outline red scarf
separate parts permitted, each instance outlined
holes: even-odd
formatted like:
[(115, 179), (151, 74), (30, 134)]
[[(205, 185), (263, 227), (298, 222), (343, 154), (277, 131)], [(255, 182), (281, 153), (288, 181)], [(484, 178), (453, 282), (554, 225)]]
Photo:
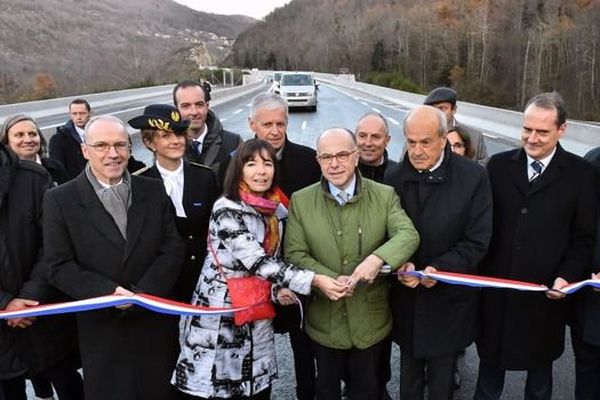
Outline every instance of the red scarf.
[(287, 209), (289, 200), (285, 194), (277, 187), (271, 189), (262, 196), (258, 196), (252, 193), (244, 182), (240, 182), (239, 194), (243, 202), (252, 207), (262, 215), (266, 222), (266, 227), (264, 240), (262, 246), (268, 256), (273, 256), (277, 250), (280, 238), (279, 223), (275, 212), (279, 204), (284, 205)]

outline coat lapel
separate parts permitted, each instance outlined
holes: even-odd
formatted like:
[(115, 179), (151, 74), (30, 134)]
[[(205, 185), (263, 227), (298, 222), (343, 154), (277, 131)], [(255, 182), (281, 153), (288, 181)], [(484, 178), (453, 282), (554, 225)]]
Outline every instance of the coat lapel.
[(127, 223), (127, 237), (124, 257), (123, 262), (125, 262), (135, 247), (143, 228), (145, 219), (148, 212), (147, 208), (154, 203), (148, 198), (143, 190), (138, 184), (137, 177), (131, 176), (131, 190), (132, 202), (128, 212)]
[(556, 152), (553, 157), (550, 163), (539, 177), (531, 187), (530, 191), (528, 192), (528, 196), (532, 195), (546, 187), (556, 180), (561, 176), (567, 160), (565, 156), (565, 153), (560, 144), (557, 144)]
[(84, 215), (86, 215), (86, 220), (90, 221), (91, 225), (101, 233), (107, 240), (120, 247), (124, 246), (124, 240), (117, 226), (112, 218), (104, 208), (88, 179), (85, 173), (81, 173), (76, 179), (76, 185), (79, 197), (79, 204), (84, 210)]
[(509, 167), (509, 173), (513, 182), (521, 193), (521, 194), (525, 195), (529, 192), (530, 188), (528, 180), (527, 172), (526, 159), (526, 152), (522, 149), (514, 153), (512, 158), (511, 163)]

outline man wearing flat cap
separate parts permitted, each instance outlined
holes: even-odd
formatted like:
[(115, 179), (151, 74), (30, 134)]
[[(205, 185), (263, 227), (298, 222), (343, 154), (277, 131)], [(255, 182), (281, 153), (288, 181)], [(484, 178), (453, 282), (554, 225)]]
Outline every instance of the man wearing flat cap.
[(486, 164), (489, 158), (482, 132), (472, 127), (459, 122), (454, 118), (457, 110), (457, 94), (455, 90), (447, 87), (438, 87), (429, 92), (424, 101), (423, 104), (432, 106), (442, 111), (446, 117), (448, 131), (455, 130), (460, 134), (467, 136), (470, 140), (473, 151), (472, 159), (482, 165)]
[[(170, 298), (184, 260), (184, 246), (177, 232), (171, 209), (171, 204), (162, 184), (157, 180), (131, 175), (126, 170), (130, 152), (126, 125), (114, 116), (99, 116), (91, 119), (86, 126), (81, 152), (88, 161), (85, 171), (74, 179), (47, 192), (44, 198), (44, 253), (51, 283), (75, 300), (108, 295), (130, 296), (135, 292)], [(178, 318), (146, 311), (136, 306), (124, 305), (117, 307), (77, 313), (77, 318), (86, 400), (129, 400), (133, 399), (160, 400), (176, 398), (176, 392), (169, 383), (170, 375), (177, 356)], [(155, 124), (165, 127), (167, 122), (156, 119)]]
[(215, 176), (210, 168), (196, 163), (185, 161), (183, 157), (186, 149), (186, 132), (190, 122), (182, 119), (177, 109), (173, 106), (165, 104), (154, 104), (146, 107), (142, 115), (128, 121), (130, 126), (141, 130), (141, 137), (146, 147), (154, 153), (155, 165), (136, 171), (133, 175), (138, 175), (161, 180), (172, 204), (171, 210), (175, 217), (178, 232), (186, 243), (186, 258), (180, 275), (175, 286), (175, 298), (183, 302), (189, 302), (198, 279), (206, 253), (206, 242), (210, 214), (214, 203), (219, 194)]

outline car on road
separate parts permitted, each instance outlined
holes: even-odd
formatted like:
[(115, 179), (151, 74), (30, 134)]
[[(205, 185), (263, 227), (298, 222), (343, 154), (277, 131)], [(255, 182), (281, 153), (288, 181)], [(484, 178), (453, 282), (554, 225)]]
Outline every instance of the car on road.
[(302, 107), (306, 107), (313, 111), (317, 111), (318, 97), (318, 84), (315, 80), (313, 74), (309, 72), (287, 72), (281, 75), (281, 80), (279, 84), (279, 93), (283, 99), (287, 102), (289, 108)]

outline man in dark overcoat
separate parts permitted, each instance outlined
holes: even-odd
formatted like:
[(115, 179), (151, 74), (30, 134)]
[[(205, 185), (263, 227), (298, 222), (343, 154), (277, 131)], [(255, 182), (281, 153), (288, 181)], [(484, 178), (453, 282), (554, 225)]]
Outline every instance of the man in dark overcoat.
[[(160, 181), (131, 175), (126, 170), (130, 147), (126, 127), (119, 119), (109, 116), (92, 118), (87, 126), (82, 151), (88, 162), (86, 169), (75, 179), (48, 192), (44, 200), (44, 215), (45, 255), (50, 271), (50, 282), (75, 299), (83, 299), (112, 294), (127, 296), (137, 292), (169, 298), (184, 259), (184, 246), (177, 232), (170, 208), (170, 202)], [(121, 306), (77, 314), (84, 379), (85, 396), (87, 400), (121, 399), (126, 400), (139, 399), (162, 400), (174, 398), (176, 392), (169, 384), (177, 353), (178, 318), (150, 312), (134, 306)]]
[(491, 289), (482, 292), (482, 333), (477, 343), (480, 357), (479, 376), (474, 399), (499, 399), (503, 390), (505, 370), (527, 370), (527, 378), (524, 398), (529, 399), (550, 399), (552, 391), (552, 362), (563, 353), (567, 304), (562, 293), (556, 291), (569, 283), (582, 279), (591, 262), (596, 228), (597, 185), (595, 168), (590, 163), (564, 150), (558, 142), (566, 130), (566, 106), (558, 93), (545, 93), (536, 96), (529, 101), (524, 111), (521, 135), (522, 148), (494, 155), (487, 166), (491, 184), (494, 206), (493, 233), (489, 251), (482, 265), (481, 273), (488, 276), (520, 280), (545, 285), (553, 290), (546, 293)]
[[(254, 97), (248, 119), (250, 129), (257, 137), (270, 143), (275, 148), (277, 159), (277, 185), (289, 199), (293, 193), (318, 181), (321, 176), (321, 171), (316, 159), (316, 152), (311, 148), (290, 141), (287, 135), (289, 116), (287, 103), (279, 95), (272, 93), (262, 93)], [(296, 395), (299, 400), (312, 400), (315, 396), (315, 375), (314, 356), (311, 346), (311, 341), (301, 327), (301, 318), (299, 308), (294, 306), (278, 306), (274, 326), (276, 333), (289, 333), (290, 342), (294, 357), (294, 363), (296, 378)]]
[[(442, 113), (431, 106), (421, 106), (412, 110), (405, 119), (404, 129), (406, 153), (402, 162), (392, 167), (385, 176), (384, 182), (394, 187), (400, 198), (402, 206), (410, 217), (421, 237), (420, 245), (410, 261), (401, 267), (401, 271), (426, 270), (477, 274), (480, 261), (485, 256), (492, 231), (492, 204), (490, 187), (485, 169), (476, 163), (452, 152), (447, 142), (446, 122)], [(454, 388), (453, 372), (458, 353), (473, 342), (478, 330), (478, 290), (439, 283), (429, 279), (421, 281), (413, 277), (401, 276), (392, 289), (392, 308), (394, 319), (393, 338), (401, 347), (401, 399), (424, 399), (426, 369), (428, 376), (429, 399), (450, 399)]]

